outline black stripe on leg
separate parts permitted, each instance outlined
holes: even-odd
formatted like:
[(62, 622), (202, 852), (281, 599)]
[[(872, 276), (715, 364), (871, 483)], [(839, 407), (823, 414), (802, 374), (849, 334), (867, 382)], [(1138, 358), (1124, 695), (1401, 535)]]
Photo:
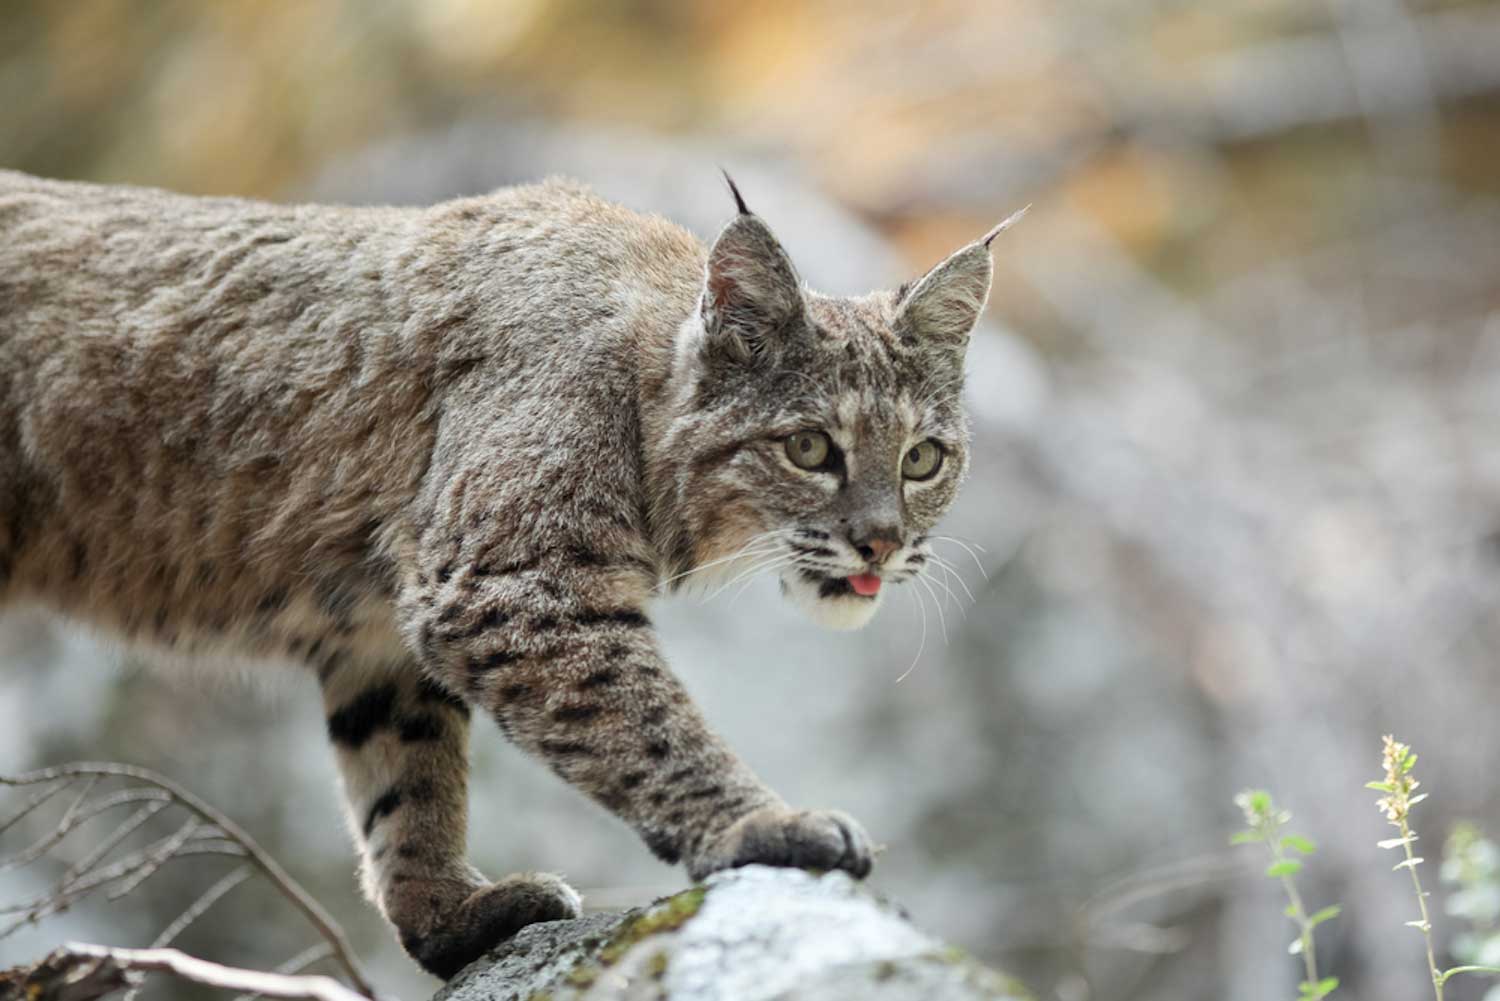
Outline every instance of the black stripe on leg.
[(436, 741), (444, 736), (446, 729), (441, 719), (430, 713), (420, 713), (415, 715), (403, 716), (400, 720), (398, 729), (400, 740), (405, 743)]
[(403, 797), (399, 789), (392, 787), (381, 794), (372, 805), (367, 814), (363, 827), (364, 836), (368, 839), (377, 823), (400, 807)]
[(681, 852), (674, 837), (668, 833), (657, 831), (648, 831), (643, 833), (643, 839), (649, 850), (660, 860), (670, 865), (678, 863), (681, 857)]
[(591, 674), (580, 682), (577, 686), (580, 690), (585, 690), (612, 685), (618, 678), (618, 671), (613, 668), (604, 668)]
[(566, 706), (555, 709), (551, 714), (554, 721), (565, 723), (581, 723), (591, 720), (602, 712), (602, 707), (597, 704), (583, 704), (574, 706)]
[(630, 628), (644, 628), (650, 625), (648, 617), (639, 611), (632, 609), (621, 609), (617, 610), (602, 610), (586, 611), (575, 616), (573, 622), (585, 627), (607, 624), (621, 625)]
[(366, 690), (328, 717), (328, 731), (331, 739), (352, 749), (359, 749), (377, 730), (391, 725), (397, 697), (397, 689), (395, 683), (385, 683)]

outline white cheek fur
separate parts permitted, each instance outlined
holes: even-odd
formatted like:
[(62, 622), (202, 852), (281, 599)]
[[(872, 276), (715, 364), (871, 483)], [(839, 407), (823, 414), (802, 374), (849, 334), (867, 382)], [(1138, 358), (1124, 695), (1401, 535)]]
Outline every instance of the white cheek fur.
[(848, 631), (860, 628), (870, 621), (884, 598), (884, 589), (871, 599), (849, 595), (824, 598), (819, 596), (819, 585), (793, 574), (781, 577), (784, 595), (812, 621), (825, 628), (840, 631)]

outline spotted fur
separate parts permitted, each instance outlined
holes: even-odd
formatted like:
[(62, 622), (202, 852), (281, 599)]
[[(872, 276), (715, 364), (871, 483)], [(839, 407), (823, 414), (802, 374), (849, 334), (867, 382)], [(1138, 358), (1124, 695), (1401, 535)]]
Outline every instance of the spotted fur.
[[(749, 862), (869, 871), (870, 841), (846, 815), (790, 810), (711, 733), (662, 659), (647, 607), (653, 594), (722, 566), (778, 572), (790, 596), (823, 622), (844, 627), (867, 620), (877, 601), (851, 592), (854, 574), (898, 582), (921, 569), (924, 534), (951, 502), (968, 458), (960, 400), (963, 348), (990, 286), (988, 239), (965, 248), (907, 289), (850, 300), (809, 292), (769, 228), (743, 206), (709, 249), (672, 223), (630, 212), (561, 181), (416, 209), (289, 206), (47, 181), (0, 170), (0, 606), (35, 603), (181, 660), (297, 661), (317, 676), (367, 890), (418, 962), (444, 977), (526, 923), (578, 914), (578, 896), (554, 875), (522, 874), (491, 883), (465, 861), (466, 746), (471, 706), (493, 717), (506, 735), (636, 829), (653, 853), (698, 875)], [(786, 437), (810, 429), (829, 436), (838, 462), (810, 471), (790, 461)], [(903, 455), (927, 438), (941, 445), (944, 465), (931, 480), (903, 478)]]

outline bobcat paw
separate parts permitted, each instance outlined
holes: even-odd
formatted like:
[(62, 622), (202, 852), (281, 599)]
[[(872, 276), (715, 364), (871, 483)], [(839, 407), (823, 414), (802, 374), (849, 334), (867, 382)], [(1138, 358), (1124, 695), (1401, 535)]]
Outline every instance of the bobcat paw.
[(828, 870), (841, 869), (862, 880), (872, 867), (872, 843), (862, 827), (851, 817), (839, 811), (794, 811), (781, 807), (766, 807), (749, 814), (738, 821), (712, 843), (690, 864), (689, 873), (695, 880), (718, 870), (752, 864)]
[(475, 891), (436, 924), (427, 935), (417, 936), (402, 933), (402, 946), (427, 971), (447, 981), (470, 963), (530, 923), (577, 918), (581, 913), (581, 897), (559, 877), (544, 872), (511, 876)]

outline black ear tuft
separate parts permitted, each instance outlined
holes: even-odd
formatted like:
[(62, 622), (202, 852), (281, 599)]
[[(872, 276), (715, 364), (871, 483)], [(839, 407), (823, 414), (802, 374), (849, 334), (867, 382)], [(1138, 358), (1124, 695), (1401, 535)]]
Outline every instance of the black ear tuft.
[(766, 355), (806, 309), (800, 282), (790, 259), (763, 220), (749, 212), (743, 212), (726, 225), (709, 252), (703, 288), (702, 319), (709, 346), (743, 362)]
[(738, 211), (741, 215), (752, 215), (737, 186), (727, 170), (721, 167), (721, 172), (729, 188), (736, 203)]

